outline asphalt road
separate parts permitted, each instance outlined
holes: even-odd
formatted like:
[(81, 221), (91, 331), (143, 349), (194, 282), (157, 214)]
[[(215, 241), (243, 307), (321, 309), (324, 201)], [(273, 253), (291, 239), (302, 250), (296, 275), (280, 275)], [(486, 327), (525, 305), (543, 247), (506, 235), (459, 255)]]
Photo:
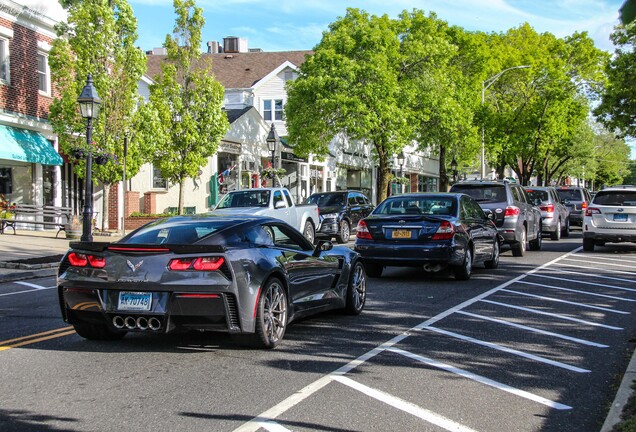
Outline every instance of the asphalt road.
[(636, 245), (599, 248), (593, 253), (580, 252), (581, 234), (575, 230), (570, 238), (556, 242), (545, 239), (542, 252), (528, 252), (524, 258), (514, 258), (509, 251), (503, 253), (499, 270), (476, 269), (471, 281), (458, 282), (451, 278), (433, 277), (414, 269), (388, 269), (381, 279), (369, 280), (366, 310), (358, 318), (332, 312), (291, 324), (281, 346), (271, 351), (252, 349), (247, 339), (213, 334), (147, 335), (131, 334), (117, 342), (94, 342), (81, 339), (60, 319), (54, 278), (0, 284), (0, 431), (210, 430), (329, 431), (599, 431), (633, 349), (636, 303)]

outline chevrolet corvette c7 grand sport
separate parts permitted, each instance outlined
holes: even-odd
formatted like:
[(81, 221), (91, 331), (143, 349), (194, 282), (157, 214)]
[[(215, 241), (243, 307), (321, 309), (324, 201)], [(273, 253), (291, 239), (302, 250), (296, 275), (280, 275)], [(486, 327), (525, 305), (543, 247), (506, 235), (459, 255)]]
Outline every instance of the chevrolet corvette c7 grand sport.
[(58, 274), (58, 292), (63, 319), (72, 325), (80, 336), (88, 339), (117, 340), (129, 332), (165, 333), (180, 330), (220, 331), (235, 334), (251, 334), (259, 346), (272, 349), (282, 340), (288, 323), (297, 318), (331, 309), (343, 308), (348, 314), (357, 315), (363, 310), (366, 298), (366, 272), (358, 254), (345, 247), (334, 247), (330, 241), (319, 241), (316, 248), (291, 226), (277, 219), (255, 216), (208, 215), (166, 217), (141, 227), (117, 242), (74, 242), (62, 260)]

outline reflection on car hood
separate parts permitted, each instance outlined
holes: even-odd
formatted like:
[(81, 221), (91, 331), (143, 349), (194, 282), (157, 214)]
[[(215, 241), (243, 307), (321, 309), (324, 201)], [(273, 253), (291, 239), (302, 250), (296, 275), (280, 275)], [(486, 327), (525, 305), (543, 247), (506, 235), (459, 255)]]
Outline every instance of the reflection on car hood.
[(228, 207), (230, 208), (215, 209), (213, 213), (228, 214), (235, 214), (233, 215), (241, 214), (245, 214), (254, 215), (263, 214), (269, 209), (265, 207)]

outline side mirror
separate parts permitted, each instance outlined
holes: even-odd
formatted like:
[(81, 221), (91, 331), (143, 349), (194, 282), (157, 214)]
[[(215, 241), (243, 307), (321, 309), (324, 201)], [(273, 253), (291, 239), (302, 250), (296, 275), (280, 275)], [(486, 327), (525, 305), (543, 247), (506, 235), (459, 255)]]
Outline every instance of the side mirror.
[(285, 208), (285, 204), (284, 201), (280, 200), (282, 201), (278, 201), (274, 204), (274, 208), (276, 209)]
[(323, 252), (328, 251), (333, 249), (333, 244), (330, 240), (326, 240), (322, 239), (324, 240), (319, 240), (314, 250), (313, 256), (316, 257), (321, 256), (319, 255)]

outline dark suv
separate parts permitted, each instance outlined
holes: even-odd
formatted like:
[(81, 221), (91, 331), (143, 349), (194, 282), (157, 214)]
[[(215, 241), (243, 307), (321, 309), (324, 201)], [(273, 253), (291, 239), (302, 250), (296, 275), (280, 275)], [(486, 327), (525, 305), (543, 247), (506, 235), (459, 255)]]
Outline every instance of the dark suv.
[(561, 186), (556, 188), (558, 194), (561, 200), (570, 211), (570, 225), (583, 226), (583, 217), (588, 206), (592, 199), (588, 190), (584, 187), (566, 186)]
[(346, 243), (349, 239), (352, 229), (355, 230), (359, 221), (369, 215), (374, 208), (370, 200), (363, 193), (356, 191), (339, 191), (335, 192), (314, 193), (307, 199), (307, 203), (317, 205), (319, 209), (321, 225), (320, 230), (316, 233), (316, 237), (336, 237), (337, 243)]
[(450, 192), (464, 193), (475, 199), (485, 212), (491, 212), (493, 220), (505, 243), (509, 244), (512, 250), (513, 256), (525, 256), (528, 241), (530, 250), (540, 250), (542, 245), (541, 226), (541, 211), (533, 205), (527, 194), (521, 185), (502, 181), (465, 181), (452, 185)]

